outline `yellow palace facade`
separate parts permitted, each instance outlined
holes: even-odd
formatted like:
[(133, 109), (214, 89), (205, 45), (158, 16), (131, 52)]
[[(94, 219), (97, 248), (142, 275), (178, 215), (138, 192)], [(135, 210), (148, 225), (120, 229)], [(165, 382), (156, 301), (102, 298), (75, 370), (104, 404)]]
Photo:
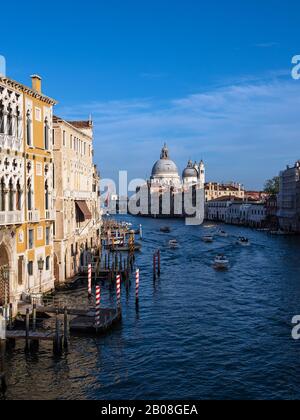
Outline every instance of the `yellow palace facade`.
[(19, 301), (33, 295), (43, 293), (54, 289), (53, 258), (53, 241), (55, 213), (54, 175), (52, 134), (52, 123), (54, 100), (42, 94), (40, 76), (33, 75), (32, 80), (32, 88), (27, 87), (6, 77), (0, 77), (0, 308), (12, 302), (15, 313)]

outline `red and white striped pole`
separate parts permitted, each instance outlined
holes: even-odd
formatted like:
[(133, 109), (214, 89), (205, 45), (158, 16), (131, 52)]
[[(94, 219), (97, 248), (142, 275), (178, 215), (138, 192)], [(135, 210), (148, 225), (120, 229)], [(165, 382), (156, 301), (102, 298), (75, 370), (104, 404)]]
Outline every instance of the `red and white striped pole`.
[(90, 263), (88, 266), (88, 295), (90, 299), (92, 295), (92, 266)]
[(154, 253), (153, 258), (153, 275), (155, 281), (156, 279), (156, 257), (157, 257), (156, 253)]
[(96, 328), (97, 330), (100, 326), (101, 320), (101, 288), (100, 286), (96, 286), (96, 305), (95, 320)]
[(157, 251), (158, 266), (158, 270), (157, 272), (159, 277), (161, 273), (161, 254), (160, 250)]
[(139, 293), (140, 277), (140, 270), (138, 269), (136, 269), (136, 302), (140, 301), (139, 300)]
[(117, 308), (120, 309), (121, 307), (121, 276), (119, 273), (116, 278), (116, 287), (117, 303)]

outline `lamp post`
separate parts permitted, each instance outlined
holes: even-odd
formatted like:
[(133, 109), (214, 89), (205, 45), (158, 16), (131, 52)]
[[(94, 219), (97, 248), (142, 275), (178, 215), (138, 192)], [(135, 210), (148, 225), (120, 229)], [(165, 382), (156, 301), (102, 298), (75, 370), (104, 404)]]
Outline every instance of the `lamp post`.
[(42, 257), (38, 260), (38, 269), (40, 272), (40, 289), (39, 291), (41, 295), (42, 292), (42, 274), (44, 267), (44, 261)]

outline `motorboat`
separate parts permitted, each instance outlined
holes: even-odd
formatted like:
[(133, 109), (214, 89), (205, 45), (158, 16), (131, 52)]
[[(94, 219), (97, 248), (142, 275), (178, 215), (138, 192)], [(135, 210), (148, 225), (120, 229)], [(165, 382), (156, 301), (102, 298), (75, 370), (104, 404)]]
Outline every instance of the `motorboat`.
[(276, 231), (271, 231), (270, 233), (271, 235), (284, 236), (289, 236), (293, 235), (293, 233), (284, 231), (280, 229)]
[(242, 246), (247, 247), (251, 245), (251, 244), (248, 238), (243, 237), (239, 237), (237, 241), (237, 244)]
[(160, 232), (165, 233), (170, 233), (171, 232), (171, 228), (169, 227), (162, 227), (160, 230)]
[(204, 223), (203, 228), (208, 229), (215, 228), (216, 225), (212, 224), (205, 224)]
[(218, 234), (219, 234), (220, 238), (221, 237), (227, 238), (229, 236), (227, 232), (223, 230), (220, 230)]
[(207, 235), (202, 237), (202, 241), (206, 243), (212, 243), (214, 241), (214, 237), (211, 235)]
[(170, 240), (169, 243), (169, 247), (172, 249), (176, 249), (180, 246), (179, 245), (176, 239), (172, 240)]
[(229, 268), (229, 260), (223, 255), (217, 255), (214, 261), (214, 268), (218, 270), (225, 270)]

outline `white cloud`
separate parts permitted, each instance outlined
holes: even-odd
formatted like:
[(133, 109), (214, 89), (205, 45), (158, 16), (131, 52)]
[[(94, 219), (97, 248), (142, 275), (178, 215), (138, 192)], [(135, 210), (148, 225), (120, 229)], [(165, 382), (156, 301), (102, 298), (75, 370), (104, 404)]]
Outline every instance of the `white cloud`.
[(255, 44), (255, 47), (260, 48), (271, 48), (276, 47), (280, 45), (278, 42), (263, 42), (265, 43), (261, 43)]
[(168, 141), (173, 159), (183, 168), (189, 158), (197, 160), (205, 158), (209, 178), (219, 180), (230, 179), (240, 181), (252, 188), (261, 187), (267, 177), (275, 175), (283, 166), (300, 158), (300, 120), (299, 116), (300, 82), (274, 78), (270, 81), (240, 83), (167, 101), (159, 101), (150, 98), (124, 101), (116, 101), (93, 103), (76, 108), (62, 109), (62, 116), (70, 118), (86, 117), (91, 112), (93, 116), (95, 125), (95, 144), (96, 158), (105, 177), (115, 175), (118, 169), (128, 169), (130, 176), (143, 177), (150, 173), (153, 162), (157, 159), (163, 142)]

